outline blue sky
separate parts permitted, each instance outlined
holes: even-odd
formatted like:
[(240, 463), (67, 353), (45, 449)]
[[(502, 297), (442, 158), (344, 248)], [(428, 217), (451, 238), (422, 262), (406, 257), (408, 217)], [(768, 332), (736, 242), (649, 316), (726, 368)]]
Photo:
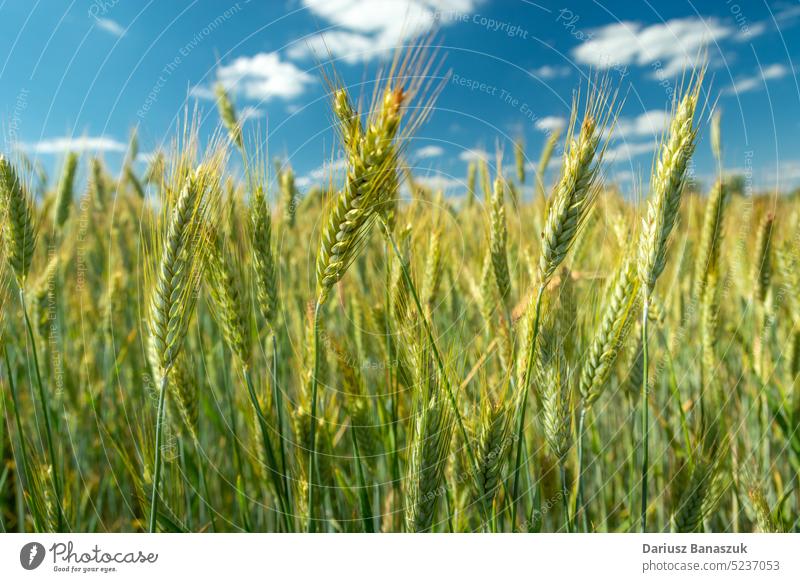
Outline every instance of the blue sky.
[[(222, 80), (233, 94), (248, 129), (262, 128), (270, 153), (289, 159), (303, 186), (327, 177), (336, 148), (326, 90), (319, 66), (333, 57), (337, 73), (355, 94), (370, 93), (369, 79), (391, 48), (434, 29), (452, 76), (439, 97), (432, 117), (408, 146), (409, 163), (428, 183), (455, 191), (463, 180), (468, 160), (501, 147), (510, 152), (510, 140), (522, 136), (530, 159), (536, 160), (546, 135), (568, 117), (572, 92), (593, 68), (607, 71), (626, 98), (615, 139), (608, 148), (606, 176), (623, 184), (647, 180), (655, 142), (662, 131), (673, 88), (682, 71), (707, 47), (709, 63), (708, 101), (722, 109), (725, 165), (730, 172), (752, 172), (753, 187), (785, 190), (800, 185), (800, 93), (793, 63), (800, 50), (800, 3), (786, 1), (764, 2), (739, 0), (644, 2), (437, 0), (335, 0), (135, 2), (127, 0), (0, 0), (0, 102), (3, 108), (4, 152), (18, 147), (55, 173), (66, 149), (78, 149), (102, 155), (113, 170), (123, 159), (130, 127), (139, 126), (140, 150), (146, 154), (170, 142), (187, 103), (198, 106), (205, 136), (219, 123), (209, 89), (216, 78)], [(700, 138), (693, 171), (706, 184), (714, 169), (706, 137)]]

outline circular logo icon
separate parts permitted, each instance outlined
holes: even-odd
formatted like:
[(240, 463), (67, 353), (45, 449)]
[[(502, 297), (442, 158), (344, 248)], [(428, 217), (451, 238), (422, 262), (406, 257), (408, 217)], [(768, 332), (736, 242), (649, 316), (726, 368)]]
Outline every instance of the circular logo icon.
[(37, 542), (30, 542), (23, 546), (20, 552), (20, 562), (23, 568), (27, 570), (33, 570), (40, 566), (44, 559), (46, 554), (44, 546)]

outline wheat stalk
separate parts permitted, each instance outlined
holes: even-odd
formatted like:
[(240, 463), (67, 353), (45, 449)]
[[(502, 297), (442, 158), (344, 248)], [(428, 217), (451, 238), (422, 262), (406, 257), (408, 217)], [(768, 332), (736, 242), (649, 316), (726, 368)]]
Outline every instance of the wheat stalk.
[(677, 101), (666, 137), (662, 142), (651, 183), (651, 195), (646, 216), (643, 220), (639, 243), (638, 272), (643, 294), (642, 332), (643, 336), (643, 376), (641, 405), (643, 434), (642, 447), (641, 530), (646, 531), (649, 452), (648, 347), (648, 320), (650, 301), (658, 278), (664, 269), (669, 240), (677, 218), (686, 178), (688, 164), (694, 150), (697, 132), (694, 119), (705, 69), (701, 69), (698, 73), (694, 74), (681, 98)]
[(541, 239), (541, 250), (538, 264), (537, 281), (538, 288), (531, 296), (526, 312), (524, 322), (527, 336), (523, 343), (524, 350), (521, 354), (524, 370), (518, 390), (518, 425), (517, 446), (512, 493), (512, 520), (516, 519), (516, 501), (518, 489), (520, 467), (526, 462), (522, 457), (522, 441), (529, 380), (534, 362), (541, 311), (542, 297), (545, 289), (559, 265), (563, 262), (579, 231), (585, 222), (596, 196), (596, 182), (605, 147), (601, 145), (602, 135), (608, 123), (613, 120), (615, 95), (610, 94), (604, 81), (592, 90), (587, 97), (584, 116), (577, 139), (573, 137), (577, 112), (577, 97), (573, 102), (569, 133), (567, 139), (569, 146), (563, 157), (561, 177), (550, 200), (545, 226)]
[(413, 421), (413, 439), (410, 454), (408, 475), (406, 479), (406, 502), (405, 515), (407, 531), (415, 532), (429, 532), (433, 524), (435, 509), (442, 492), (446, 464), (449, 453), (454, 423), (452, 414), (430, 355), (427, 350), (421, 354), (420, 373), (424, 383), (420, 388), (420, 398), (418, 408)]
[(149, 321), (151, 362), (160, 380), (159, 397), (156, 421), (156, 442), (153, 484), (149, 524), (149, 532), (155, 532), (158, 512), (159, 490), (161, 471), (161, 442), (166, 388), (170, 372), (181, 350), (196, 300), (209, 246), (207, 227), (211, 220), (218, 198), (218, 178), (217, 167), (213, 163), (206, 167), (200, 166), (186, 178), (165, 222), (162, 242), (150, 299)]

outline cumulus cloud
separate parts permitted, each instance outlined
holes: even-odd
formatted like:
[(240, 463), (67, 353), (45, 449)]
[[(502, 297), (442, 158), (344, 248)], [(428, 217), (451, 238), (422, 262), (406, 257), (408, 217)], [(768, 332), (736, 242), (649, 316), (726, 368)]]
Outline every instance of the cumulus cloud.
[(570, 75), (571, 69), (566, 66), (555, 66), (546, 65), (532, 69), (531, 73), (536, 76), (546, 80), (566, 77)]
[(619, 183), (624, 182), (632, 182), (635, 178), (634, 173), (628, 170), (621, 170), (623, 171), (613, 172), (612, 178), (614, 181)]
[(780, 160), (773, 164), (766, 164), (757, 177), (757, 184), (756, 189), (772, 189), (783, 190), (796, 187), (800, 184), (800, 160), (793, 159)]
[(328, 161), (314, 169), (304, 176), (297, 178), (296, 181), (297, 185), (304, 188), (318, 183), (326, 182), (330, 179), (336, 180), (342, 177), (347, 167), (347, 158), (339, 158), (334, 160)]
[(125, 29), (118, 23), (110, 19), (97, 17), (95, 20), (97, 27), (117, 37), (122, 37), (125, 33)]
[(428, 145), (416, 150), (415, 157), (419, 159), (423, 159), (437, 157), (441, 156), (444, 152), (443, 148), (439, 146), (435, 145)]
[(83, 136), (81, 137), (61, 137), (48, 139), (33, 143), (26, 144), (22, 144), (22, 149), (37, 154), (54, 154), (72, 151), (120, 152), (124, 152), (127, 148), (125, 144), (108, 137), (103, 136), (93, 137)]
[(390, 46), (383, 43), (377, 43), (370, 37), (357, 33), (333, 30), (313, 35), (305, 39), (295, 42), (287, 51), (287, 55), (293, 59), (302, 59), (310, 55), (327, 56), (329, 52), (333, 57), (340, 57), (347, 62), (352, 63), (369, 59), (376, 55), (389, 50)]
[(545, 132), (550, 132), (563, 129), (568, 121), (565, 118), (557, 116), (546, 116), (536, 121), (535, 124), (536, 129)]
[[(303, 93), (308, 85), (313, 82), (313, 77), (290, 62), (282, 61), (278, 53), (273, 52), (239, 57), (218, 69), (218, 79), (228, 90), (242, 95), (248, 99), (266, 101), (274, 98), (291, 99)], [(193, 95), (199, 97), (206, 97), (214, 94), (208, 88), (196, 87), (191, 90)]]
[(190, 87), (189, 91), (189, 95), (198, 99), (213, 100), (217, 99), (212, 88), (205, 86), (196, 86)]
[(482, 160), (489, 160), (489, 154), (485, 150), (478, 148), (463, 150), (459, 155), (459, 160), (467, 162)]
[(767, 31), (767, 22), (756, 22), (742, 27), (741, 27), (734, 38), (738, 42), (747, 42), (763, 34)]
[(663, 132), (668, 123), (669, 117), (668, 112), (661, 110), (650, 110), (632, 118), (619, 118), (614, 128), (614, 135), (620, 137), (649, 137), (658, 138)]
[(335, 29), (297, 41), (286, 53), (295, 60), (315, 55), (324, 56), (329, 52), (333, 57), (342, 59), (350, 63), (371, 60), (406, 40), (430, 31), (438, 24), (443, 26), (458, 20), (458, 16), (471, 12), (480, 0), (303, 0), (303, 5), (316, 17), (329, 22)]
[(765, 67), (755, 74), (738, 78), (733, 84), (725, 88), (722, 92), (726, 94), (739, 94), (764, 89), (768, 80), (775, 80), (785, 77), (790, 74), (791, 70), (787, 67), (781, 64), (776, 63)]
[(639, 143), (632, 143), (626, 142), (618, 144), (613, 147), (609, 147), (604, 156), (604, 160), (610, 163), (630, 163), (634, 158), (644, 154), (652, 152), (655, 150), (657, 143), (655, 140)]
[(266, 114), (264, 110), (260, 108), (252, 106), (244, 106), (239, 113), (239, 119), (242, 121), (246, 121), (250, 119), (255, 119), (265, 117)]
[(419, 176), (415, 176), (415, 181), (434, 191), (439, 190), (446, 192), (465, 188), (464, 181), (453, 177), (441, 174), (435, 174), (437, 175)]
[(593, 30), (590, 38), (572, 50), (572, 55), (578, 62), (600, 68), (625, 67), (632, 65), (653, 67), (653, 77), (661, 78), (672, 77), (695, 63), (696, 59), (702, 58), (702, 48), (732, 36), (736, 31), (732, 26), (714, 18), (689, 17), (670, 20), (664, 23), (649, 25), (629, 21), (612, 24)]

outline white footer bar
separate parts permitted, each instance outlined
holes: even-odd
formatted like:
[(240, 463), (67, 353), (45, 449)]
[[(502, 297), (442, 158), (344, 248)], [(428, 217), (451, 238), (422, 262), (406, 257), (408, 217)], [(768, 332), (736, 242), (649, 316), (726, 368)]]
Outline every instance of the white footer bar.
[(629, 580), (723, 580), (740, 581), (800, 580), (800, 534), (697, 534), (693, 535), (631, 534), (508, 534), (368, 535), (346, 534), (313, 535), (287, 534), (51, 534), (0, 534), (0, 576), (3, 580), (98, 579), (119, 581), (176, 580), (245, 580), (236, 576), (257, 576), (257, 580), (394, 581), (445, 579), (463, 581), (509, 580), (513, 577), (522, 580)]

